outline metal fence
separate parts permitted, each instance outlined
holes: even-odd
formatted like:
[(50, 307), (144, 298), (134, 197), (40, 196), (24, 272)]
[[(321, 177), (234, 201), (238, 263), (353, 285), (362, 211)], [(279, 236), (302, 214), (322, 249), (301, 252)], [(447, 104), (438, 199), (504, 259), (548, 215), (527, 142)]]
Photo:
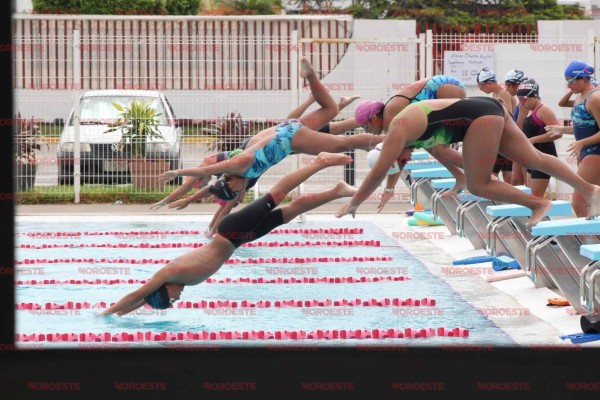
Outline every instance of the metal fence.
[[(565, 87), (553, 84), (557, 74), (553, 68), (563, 68), (567, 58), (593, 58), (600, 42), (595, 37), (540, 37), (534, 33), (481, 32), (474, 34), (461, 32), (435, 34), (429, 30), (413, 38), (354, 39), (351, 18), (343, 16), (287, 19), (218, 18), (194, 17), (187, 19), (164, 17), (141, 19), (134, 17), (38, 17), (16, 16), (13, 28), (14, 62), (14, 88), (20, 91), (20, 104), (26, 104), (31, 112), (22, 117), (34, 119), (41, 145), (36, 154), (35, 167), (22, 165), (16, 170), (17, 188), (30, 202), (59, 198), (78, 201), (88, 198), (107, 200), (142, 200), (149, 197), (159, 198), (174, 189), (173, 185), (145, 189), (135, 185), (127, 162), (128, 152), (118, 152), (118, 138), (104, 133), (115, 120), (114, 98), (106, 96), (96, 104), (80, 101), (80, 95), (95, 90), (153, 90), (166, 95), (158, 108), (165, 119), (163, 129), (174, 131), (167, 143), (150, 145), (147, 156), (165, 161), (158, 169), (196, 166), (205, 157), (217, 151), (237, 146), (245, 139), (285, 118), (291, 109), (305, 99), (309, 93), (297, 70), (299, 56), (307, 53), (325, 85), (335, 98), (356, 93), (365, 98), (385, 100), (417, 79), (444, 72), (445, 55), (450, 51), (493, 54), (500, 73), (519, 67), (535, 70), (549, 104)], [(293, 155), (270, 169), (256, 187), (256, 192), (267, 190), (284, 174), (314, 160), (313, 156)], [(324, 170), (305, 184), (306, 191), (318, 190), (350, 175), (341, 167)], [(363, 151), (357, 151), (351, 176), (358, 185), (368, 171)], [(338, 120), (353, 116), (353, 105), (338, 114)], [(468, 93), (478, 94), (476, 85), (467, 84)], [(464, 73), (472, 78), (478, 64)], [(81, 177), (74, 175), (75, 163), (81, 168)], [(408, 200), (405, 192), (398, 195), (401, 200)], [(56, 96), (57, 89), (68, 96)], [(79, 128), (79, 142), (73, 131)]]

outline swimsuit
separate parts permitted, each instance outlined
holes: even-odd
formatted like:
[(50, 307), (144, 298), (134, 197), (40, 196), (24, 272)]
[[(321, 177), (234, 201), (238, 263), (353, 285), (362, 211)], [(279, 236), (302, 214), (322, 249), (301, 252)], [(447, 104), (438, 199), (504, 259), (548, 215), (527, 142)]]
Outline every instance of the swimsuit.
[(462, 142), (467, 131), (473, 121), (478, 118), (484, 116), (493, 115), (504, 116), (504, 106), (498, 101), (489, 97), (472, 97), (459, 100), (439, 110), (433, 110), (421, 102), (415, 104), (424, 110), (428, 119), (428, 124), (426, 129), (418, 140), (408, 146), (427, 149), (437, 145), (442, 145)]
[[(537, 115), (537, 111), (541, 108), (542, 104), (539, 107), (532, 111), (531, 115), (526, 117), (523, 123), (523, 131), (528, 138), (530, 138), (546, 134), (544, 127), (546, 126), (539, 118)], [(554, 141), (549, 142), (539, 143), (534, 144), (534, 147), (541, 152), (547, 154), (555, 156), (553, 157), (558, 157)], [(540, 171), (536, 170), (527, 169), (533, 179), (550, 179), (551, 176)]]
[[(581, 103), (574, 105), (571, 111), (571, 116), (573, 123), (575, 140), (581, 140), (590, 137), (597, 133), (600, 129), (598, 124), (593, 115), (590, 114), (586, 108), (586, 104), (587, 100), (591, 94), (599, 90), (600, 89), (595, 89), (588, 94)], [(578, 161), (580, 162), (588, 155), (600, 155), (600, 143), (596, 143), (582, 148), (578, 157)]]
[(270, 194), (266, 195), (252, 202), (239, 211), (225, 216), (220, 223), (217, 229), (217, 234), (230, 241), (235, 248), (264, 236), (276, 227), (285, 223), (281, 209), (277, 208), (277, 205)]
[(420, 101), (424, 100), (437, 99), (437, 92), (442, 85), (448, 84), (452, 84), (458, 86), (463, 89), (465, 89), (464, 84), (459, 80), (451, 76), (441, 75), (435, 75), (427, 81), (421, 91), (417, 93), (414, 97), (410, 98), (406, 96), (399, 94), (392, 96), (388, 101), (388, 102), (395, 97), (402, 97), (408, 100), (410, 104)]
[(291, 142), (296, 132), (303, 126), (298, 119), (291, 119), (281, 123), (275, 127), (276, 133), (272, 140), (263, 147), (254, 151), (254, 159), (251, 165), (241, 176), (250, 179), (260, 177), (267, 169), (283, 160), (292, 152), (291, 146)]

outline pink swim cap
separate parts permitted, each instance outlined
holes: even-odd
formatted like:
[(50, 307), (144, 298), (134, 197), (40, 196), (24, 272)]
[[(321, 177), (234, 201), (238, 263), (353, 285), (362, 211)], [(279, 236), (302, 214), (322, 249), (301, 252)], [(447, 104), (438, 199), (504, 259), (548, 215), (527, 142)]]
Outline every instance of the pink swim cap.
[(364, 100), (358, 105), (355, 111), (355, 119), (358, 124), (363, 125), (367, 123), (372, 117), (380, 113), (384, 108), (385, 104), (381, 101), (368, 100)]

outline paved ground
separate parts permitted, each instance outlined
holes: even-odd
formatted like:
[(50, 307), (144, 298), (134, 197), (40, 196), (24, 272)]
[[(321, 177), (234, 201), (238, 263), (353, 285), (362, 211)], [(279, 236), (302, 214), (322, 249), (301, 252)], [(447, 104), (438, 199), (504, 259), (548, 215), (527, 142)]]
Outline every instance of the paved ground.
[[(16, 205), (16, 215), (49, 214), (160, 214), (212, 214), (219, 207), (215, 204), (206, 204), (200, 203), (191, 205), (184, 209), (179, 211), (169, 209), (164, 207), (156, 211), (149, 211), (150, 204), (57, 204), (35, 205)], [(396, 202), (394, 203), (388, 203), (382, 213), (389, 214), (394, 214), (403, 213), (407, 210), (413, 208), (409, 202)], [(333, 214), (340, 208), (343, 202), (337, 201), (324, 205), (314, 210), (309, 214), (329, 213)], [(372, 202), (362, 204), (358, 211), (367, 214), (376, 213), (378, 203)]]

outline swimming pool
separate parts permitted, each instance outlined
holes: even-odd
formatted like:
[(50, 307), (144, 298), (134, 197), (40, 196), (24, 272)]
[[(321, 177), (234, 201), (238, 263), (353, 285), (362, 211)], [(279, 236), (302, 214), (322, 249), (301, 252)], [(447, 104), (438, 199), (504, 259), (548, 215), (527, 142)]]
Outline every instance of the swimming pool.
[(207, 228), (209, 216), (158, 216), (105, 217), (101, 216), (61, 217), (22, 216), (16, 219), (16, 330), (21, 348), (37, 346), (71, 348), (93, 346), (287, 346), (291, 345), (314, 346), (448, 346), (515, 345), (514, 341), (488, 318), (468, 303), (440, 278), (433, 275), (424, 265), (373, 223), (352, 220), (292, 222), (247, 246), (238, 249), (230, 261), (207, 282), (186, 288), (175, 308), (164, 310), (144, 308), (122, 317), (95, 318), (103, 308), (138, 287), (169, 260), (208, 241), (200, 234)]

